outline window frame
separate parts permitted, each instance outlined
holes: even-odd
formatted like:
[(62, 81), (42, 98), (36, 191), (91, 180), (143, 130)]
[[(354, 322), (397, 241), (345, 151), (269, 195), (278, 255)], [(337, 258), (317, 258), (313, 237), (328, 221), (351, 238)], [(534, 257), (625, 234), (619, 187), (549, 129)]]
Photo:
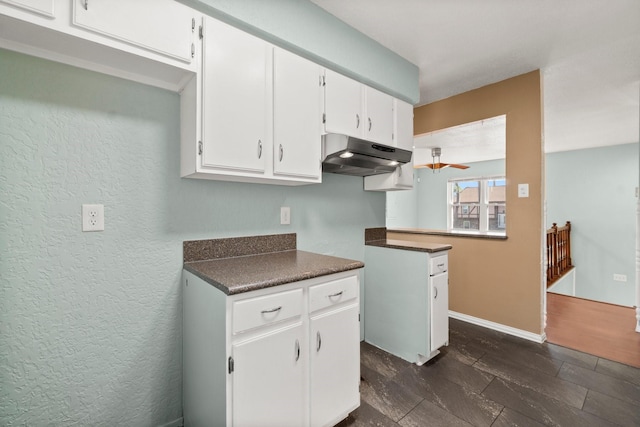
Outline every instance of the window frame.
[[(507, 184), (506, 176), (502, 175), (495, 175), (493, 176), (488, 176), (456, 178), (449, 179), (447, 182), (447, 224), (448, 230), (459, 233), (478, 234), (487, 234), (506, 235), (506, 220), (504, 228), (495, 230), (489, 230), (490, 218), (491, 214), (489, 211), (492, 206), (504, 206), (505, 216), (506, 219), (506, 200), (503, 202), (491, 202), (488, 200), (489, 194), (489, 181), (505, 181), (505, 188)], [(479, 215), (478, 229), (471, 229), (463, 227), (459, 228), (454, 227), (455, 222), (454, 217), (457, 206), (461, 210), (470, 204), (468, 203), (463, 204), (453, 202), (453, 191), (455, 183), (466, 182), (471, 182), (473, 181), (478, 182), (479, 194), (477, 206)], [(467, 212), (474, 210), (467, 208)], [(477, 205), (474, 201), (471, 205)]]

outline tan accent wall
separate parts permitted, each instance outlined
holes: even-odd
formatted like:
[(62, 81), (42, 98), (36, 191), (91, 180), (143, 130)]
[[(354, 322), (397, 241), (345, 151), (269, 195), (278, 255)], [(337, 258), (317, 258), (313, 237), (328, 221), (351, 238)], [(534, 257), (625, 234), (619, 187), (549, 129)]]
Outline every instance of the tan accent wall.
[[(414, 131), (416, 135), (473, 121), (506, 114), (507, 241), (457, 237), (416, 235), (393, 233), (388, 237), (453, 244), (449, 262), (450, 286), (450, 310), (538, 334), (543, 334), (543, 222), (544, 178), (542, 88), (541, 74), (538, 70), (414, 109)], [(517, 188), (519, 183), (529, 183), (529, 198), (518, 198)]]

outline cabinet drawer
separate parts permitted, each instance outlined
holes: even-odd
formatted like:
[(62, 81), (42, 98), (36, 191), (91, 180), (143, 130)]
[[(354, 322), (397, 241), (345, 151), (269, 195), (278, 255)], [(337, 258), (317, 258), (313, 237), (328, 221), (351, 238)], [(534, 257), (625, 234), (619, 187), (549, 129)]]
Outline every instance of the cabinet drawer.
[(318, 285), (309, 288), (309, 311), (312, 312), (328, 307), (336, 305), (357, 298), (358, 292), (358, 281), (356, 276), (341, 279)]
[(233, 333), (235, 334), (250, 329), (271, 324), (301, 315), (302, 311), (302, 289), (294, 289), (294, 290), (233, 302)]
[(448, 271), (448, 255), (441, 255), (430, 258), (429, 274), (433, 276), (434, 275), (446, 272)]

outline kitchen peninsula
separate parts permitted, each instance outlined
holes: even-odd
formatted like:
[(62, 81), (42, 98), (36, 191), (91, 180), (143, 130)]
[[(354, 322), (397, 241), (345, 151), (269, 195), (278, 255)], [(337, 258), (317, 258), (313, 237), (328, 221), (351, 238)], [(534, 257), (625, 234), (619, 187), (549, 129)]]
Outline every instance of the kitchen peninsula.
[(438, 348), (448, 344), (448, 252), (453, 246), (447, 244), (414, 242), (399, 240), (387, 239), (387, 228), (374, 228), (365, 230), (365, 341), (406, 360), (420, 365), (439, 354)]

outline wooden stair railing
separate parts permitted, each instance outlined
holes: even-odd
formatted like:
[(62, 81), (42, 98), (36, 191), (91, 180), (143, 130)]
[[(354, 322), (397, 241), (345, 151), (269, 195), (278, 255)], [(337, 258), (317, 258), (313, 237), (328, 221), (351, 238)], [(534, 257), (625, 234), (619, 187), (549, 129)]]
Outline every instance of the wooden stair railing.
[(546, 252), (548, 265), (547, 266), (547, 287), (550, 286), (567, 272), (573, 268), (571, 257), (571, 238), (570, 240), (571, 224), (568, 220), (565, 226), (558, 227), (556, 223), (546, 232)]

